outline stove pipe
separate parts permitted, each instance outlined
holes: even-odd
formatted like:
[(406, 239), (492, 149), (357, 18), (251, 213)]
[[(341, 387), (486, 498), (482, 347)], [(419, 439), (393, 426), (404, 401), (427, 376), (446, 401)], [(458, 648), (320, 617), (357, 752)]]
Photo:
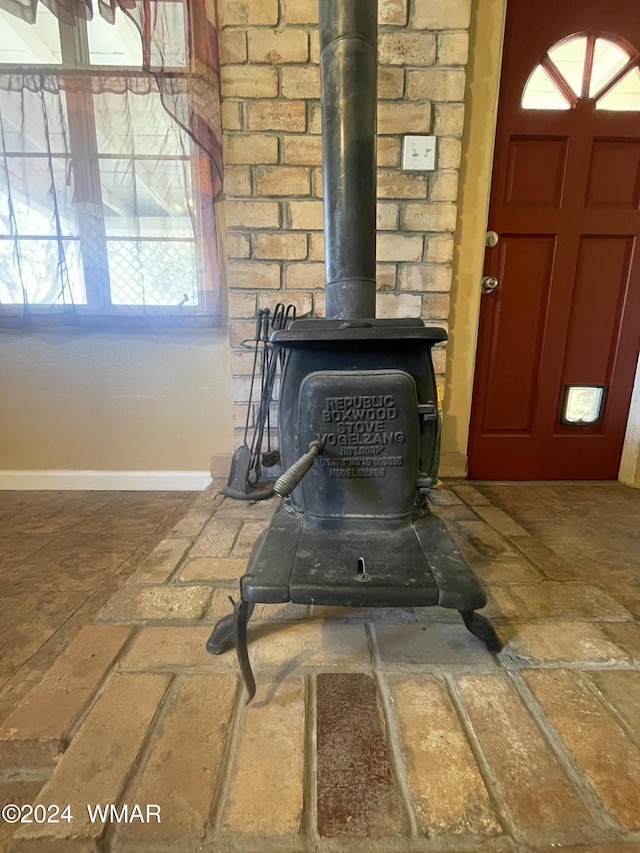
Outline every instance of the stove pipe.
[(377, 0), (320, 0), (320, 59), (322, 90), (322, 124), (326, 290), (326, 317), (333, 319), (375, 318), (376, 284), (376, 149), (377, 67)]

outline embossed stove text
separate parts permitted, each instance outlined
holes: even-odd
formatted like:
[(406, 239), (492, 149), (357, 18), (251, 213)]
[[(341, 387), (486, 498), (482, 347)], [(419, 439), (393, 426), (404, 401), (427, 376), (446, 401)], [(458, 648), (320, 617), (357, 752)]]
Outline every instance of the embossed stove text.
[(334, 478), (377, 478), (386, 476), (386, 468), (405, 465), (403, 456), (383, 456), (383, 450), (390, 445), (403, 445), (406, 441), (405, 433), (398, 430), (389, 430), (389, 422), (398, 419), (395, 398), (391, 395), (364, 395), (354, 396), (326, 397), (322, 416), (323, 423), (332, 424), (333, 430), (320, 436), (327, 451), (335, 448), (342, 458), (332, 458), (329, 454), (319, 459), (319, 467), (330, 468), (329, 475)]

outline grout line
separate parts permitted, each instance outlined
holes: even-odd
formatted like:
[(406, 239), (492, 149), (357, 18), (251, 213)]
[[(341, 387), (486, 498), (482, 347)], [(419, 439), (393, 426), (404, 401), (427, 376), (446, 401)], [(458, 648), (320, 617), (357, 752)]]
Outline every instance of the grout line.
[(210, 835), (218, 835), (222, 830), (222, 823), (224, 812), (224, 807), (227, 803), (239, 735), (242, 716), (244, 693), (244, 685), (240, 677), (236, 675), (236, 690), (225, 744), (216, 776), (218, 783), (211, 805), (209, 824), (205, 836), (208, 840)]
[[(60, 761), (64, 754), (69, 748), (74, 738), (110, 682), (117, 675), (123, 675), (127, 672), (120, 669), (119, 664), (129, 650), (140, 632), (139, 626), (133, 626), (129, 633), (129, 635), (116, 654), (101, 678), (86, 705), (80, 712), (63, 738), (64, 750), (60, 757)], [(172, 675), (170, 673), (170, 682)]]
[(247, 519), (242, 518), (239, 525), (233, 540), (227, 556), (230, 558), (240, 538)]
[(640, 749), (640, 734), (634, 731), (620, 712), (596, 683), (592, 679), (589, 674), (578, 670), (574, 670), (575, 676), (601, 703), (605, 708), (614, 718), (623, 730), (628, 739)]
[[(170, 704), (170, 698), (175, 692), (175, 687), (178, 676), (173, 674), (168, 674), (167, 684), (148, 726), (141, 744), (129, 770), (122, 778), (121, 787), (116, 800), (118, 808), (129, 802), (135, 801), (129, 796), (142, 776), (151, 753), (151, 745), (155, 739), (155, 735), (159, 724), (166, 717)], [(107, 850), (111, 849), (116, 841), (119, 826), (107, 822), (103, 831), (97, 840), (98, 850), (102, 849)]]
[[(161, 585), (174, 585), (188, 562), (190, 553), (199, 539), (204, 529), (214, 515), (211, 515), (208, 520), (199, 532), (194, 536), (188, 536), (172, 537), (169, 535), (175, 527), (175, 523), (164, 538), (167, 539), (175, 538), (188, 540), (190, 543), (181, 556), (174, 567), (164, 580)], [(191, 510), (191, 504), (187, 511), (182, 518)]]
[(164, 580), (161, 585), (174, 585), (188, 562), (191, 552), (195, 545), (199, 540), (202, 533), (207, 525), (215, 515), (215, 510), (209, 517), (199, 532), (194, 536), (189, 536), (171, 537), (170, 535), (179, 521), (182, 520), (193, 507), (193, 501), (191, 501), (187, 510), (172, 527), (164, 538), (187, 539), (190, 543), (172, 570)]
[(303, 773), (303, 812), (301, 828), (301, 836), (306, 847), (310, 849), (316, 849), (318, 844), (317, 821), (317, 764), (316, 691), (316, 679), (315, 672), (310, 672), (304, 680), (306, 685), (305, 698), (304, 766)]
[[(56, 635), (62, 631), (65, 627), (99, 590), (94, 590), (88, 594), (87, 598), (82, 601), (61, 623), (38, 647), (0, 687), (0, 694), (4, 694), (10, 684), (37, 656), (48, 643), (54, 641)], [(54, 660), (41, 675), (44, 676), (72, 642), (85, 625), (96, 624), (95, 615), (91, 620), (80, 627), (62, 649), (57, 652)], [(23, 701), (33, 688), (30, 688), (17, 703), (16, 707)], [(38, 670), (38, 667), (33, 667), (28, 670), (29, 674)], [(6, 716), (11, 713), (15, 709), (11, 709)], [(1, 721), (5, 717), (0, 717)]]
[[(533, 569), (541, 574), (541, 581), (553, 581), (561, 583), (584, 583), (584, 580), (577, 578), (565, 578), (560, 580), (555, 576), (549, 573), (542, 564), (531, 557), (519, 542), (509, 539), (510, 544), (514, 547), (517, 553), (522, 556)], [(559, 561), (568, 566), (568, 561), (558, 553), (549, 548), (552, 554), (553, 559)], [(532, 539), (547, 548), (544, 542), (536, 536), (532, 535)]]
[(444, 680), (446, 689), (467, 740), (496, 815), (504, 830), (506, 836), (516, 843), (522, 843), (523, 838), (512, 815), (500, 793), (500, 785), (493, 771), (457, 689), (453, 676), (449, 673), (445, 673)]
[[(175, 567), (160, 585), (161, 586), (174, 586), (179, 588), (183, 586), (192, 585), (193, 582), (188, 582), (179, 585), (176, 583), (179, 579), (182, 572), (185, 567), (188, 560), (189, 554), (195, 544), (195, 540), (192, 539), (189, 547), (185, 551), (183, 555), (177, 563)], [(198, 585), (202, 585), (201, 581)]]
[[(476, 506), (483, 506), (498, 509), (503, 512), (515, 523), (519, 524), (511, 515), (487, 499), (488, 503), (484, 504), (470, 504), (452, 488), (448, 487), (462, 502), (463, 506), (470, 510), (476, 516), (476, 520), (481, 522), (498, 536), (510, 547), (514, 548), (518, 554), (522, 556), (530, 567), (541, 575), (540, 579), (531, 581), (528, 583), (540, 583), (550, 578), (541, 567), (536, 564), (522, 549), (514, 540), (512, 536), (508, 536), (488, 522), (477, 510)], [(446, 521), (443, 517), (442, 521), (451, 533), (451, 527), (455, 528), (456, 533), (468, 541), (469, 539), (460, 525), (460, 520), (453, 519)], [(487, 555), (486, 557), (479, 551), (480, 556), (490, 560), (492, 558)], [(457, 542), (458, 546), (463, 550), (461, 543)], [(532, 536), (532, 538), (537, 539), (537, 537)], [(473, 562), (469, 560), (470, 564)], [(484, 584), (488, 583), (483, 581)]]
[(40, 791), (52, 777), (54, 768), (46, 767), (26, 770), (20, 767), (7, 767), (0, 769), (0, 785), (11, 784), (19, 785), (24, 783), (37, 782), (42, 783)]
[(518, 671), (506, 671), (515, 690), (548, 742), (560, 766), (567, 776), (594, 821), (596, 827), (607, 830), (620, 830), (619, 824), (606, 810), (601, 800), (580, 768), (562, 739), (546, 716), (541, 706)]
[(408, 826), (410, 838), (421, 838), (420, 829), (414, 806), (407, 772), (402, 752), (401, 741), (397, 721), (393, 707), (393, 702), (383, 669), (374, 626), (371, 622), (366, 622), (365, 627), (370, 647), (373, 669), (373, 676), (378, 688), (378, 694), (382, 708), (382, 713), (390, 759), (391, 767), (399, 790), (402, 807), (404, 814), (404, 823)]

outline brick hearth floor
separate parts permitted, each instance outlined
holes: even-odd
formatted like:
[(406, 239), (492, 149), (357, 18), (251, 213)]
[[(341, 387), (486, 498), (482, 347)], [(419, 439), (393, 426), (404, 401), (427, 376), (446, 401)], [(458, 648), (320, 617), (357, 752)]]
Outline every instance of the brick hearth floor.
[[(235, 851), (412, 853), (416, 851), (549, 851), (615, 853), (640, 850), (640, 493), (616, 484), (450, 484), (432, 492), (433, 510), (444, 520), (489, 590), (488, 612), (507, 646), (497, 658), (465, 630), (457, 614), (438, 609), (364, 610), (258, 605), (250, 626), (250, 651), (258, 682), (257, 698), (247, 708), (234, 654), (210, 657), (203, 646), (216, 620), (226, 613), (253, 542), (273, 511), (273, 502), (250, 506), (221, 499), (215, 487), (200, 495), (0, 495), (0, 640), (3, 658), (0, 678), (0, 803), (69, 806), (74, 820), (17, 827), (0, 823), (0, 851)], [(85, 804), (160, 806), (161, 821), (126, 823), (90, 821)]]

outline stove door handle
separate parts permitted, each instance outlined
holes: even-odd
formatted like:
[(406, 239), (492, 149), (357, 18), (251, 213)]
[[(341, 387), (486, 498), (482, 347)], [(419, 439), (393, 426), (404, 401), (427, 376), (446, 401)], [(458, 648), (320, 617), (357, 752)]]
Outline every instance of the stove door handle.
[(309, 446), (309, 450), (289, 468), (281, 475), (274, 485), (273, 489), (275, 493), (281, 497), (288, 497), (302, 480), (312, 467), (316, 456), (323, 451), (323, 443), (320, 441), (313, 441)]

